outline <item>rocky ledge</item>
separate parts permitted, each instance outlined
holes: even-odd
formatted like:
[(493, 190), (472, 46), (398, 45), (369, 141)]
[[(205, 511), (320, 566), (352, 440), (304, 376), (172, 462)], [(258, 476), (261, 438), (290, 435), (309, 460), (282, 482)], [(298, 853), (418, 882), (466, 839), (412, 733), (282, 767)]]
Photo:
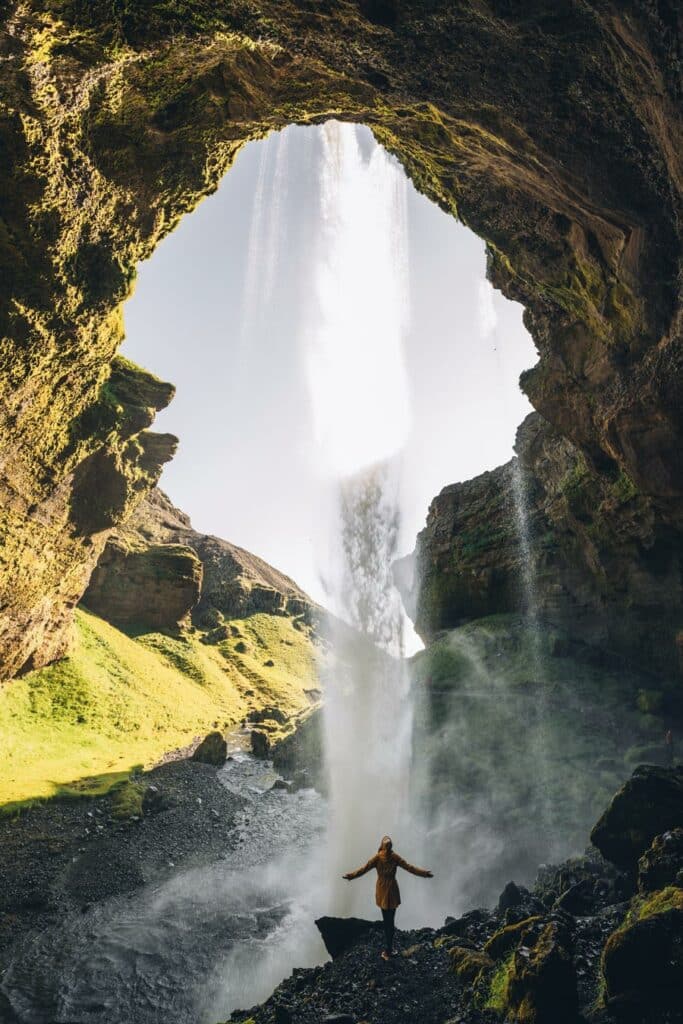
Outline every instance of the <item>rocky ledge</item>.
[[(381, 931), (375, 922), (327, 918), (317, 922), (333, 960), (311, 970), (296, 969), (262, 1006), (233, 1012), (230, 1021), (254, 1024), (490, 1024), (503, 1020), (531, 1024), (573, 1024), (614, 1021), (626, 1024), (674, 1024), (683, 1020), (683, 766), (663, 770), (642, 765), (615, 797), (592, 832), (593, 846), (583, 855), (556, 866), (542, 866), (531, 890), (509, 882), (493, 910), (475, 909), (458, 918), (447, 918), (442, 928), (399, 932), (397, 953), (388, 963), (380, 960)], [(618, 865), (609, 859), (619, 849)]]
[(192, 619), (215, 641), (225, 638), (225, 620), (245, 617), (257, 613), (288, 615), (308, 625), (314, 617), (314, 604), (295, 582), (255, 555), (223, 539), (195, 531), (188, 516), (174, 505), (163, 492), (155, 488), (138, 506), (124, 525), (111, 534), (83, 598), (84, 605), (99, 616), (120, 627), (173, 628)]

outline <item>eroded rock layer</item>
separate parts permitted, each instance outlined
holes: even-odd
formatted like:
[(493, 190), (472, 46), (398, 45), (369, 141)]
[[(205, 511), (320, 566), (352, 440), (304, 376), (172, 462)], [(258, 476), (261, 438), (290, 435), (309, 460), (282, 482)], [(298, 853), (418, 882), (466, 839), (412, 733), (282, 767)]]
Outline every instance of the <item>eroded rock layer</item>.
[(130, 292), (137, 264), (202, 196), (214, 189), (244, 142), (292, 122), (311, 123), (334, 117), (367, 123), (429, 197), (470, 225), (488, 243), (491, 279), (505, 294), (524, 303), (541, 360), (522, 382), (534, 405), (562, 436), (578, 447), (594, 473), (612, 480), (622, 471), (648, 500), (657, 523), (681, 525), (680, 317), (681, 95), (679, 72), (679, 11), (670, 2), (549, 0), (520, 5), (497, 0), (474, 4), (447, 0), (326, 0), (322, 3), (238, 0), (113, 5), (106, 0), (12, 0), (4, 9), (0, 39), (0, 290), (0, 497), (3, 550), (0, 674), (6, 677), (27, 664), (43, 664), (64, 647), (70, 608), (83, 589), (109, 529), (123, 519), (173, 446), (111, 416), (112, 360), (122, 334), (120, 304)]
[(84, 604), (98, 615), (118, 625), (155, 628), (176, 626), (193, 614), (196, 622), (218, 640), (226, 619), (240, 618), (261, 612), (302, 617), (308, 622), (312, 618), (313, 602), (295, 582), (255, 555), (223, 539), (194, 531), (188, 516), (173, 505), (163, 492), (155, 488), (137, 507), (125, 524), (111, 535), (84, 596)]

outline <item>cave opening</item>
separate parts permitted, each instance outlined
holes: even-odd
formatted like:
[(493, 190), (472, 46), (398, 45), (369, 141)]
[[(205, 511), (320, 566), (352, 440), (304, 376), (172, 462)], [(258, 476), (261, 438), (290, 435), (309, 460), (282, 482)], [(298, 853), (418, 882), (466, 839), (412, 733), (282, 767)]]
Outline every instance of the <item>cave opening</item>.
[[(124, 354), (177, 386), (174, 401), (156, 417), (155, 427), (179, 435), (180, 449), (164, 471), (161, 483), (201, 530), (227, 537), (262, 556), (297, 580), (318, 601), (326, 600), (319, 564), (326, 537), (316, 524), (324, 481), (352, 473), (375, 460), (373, 452), (402, 450), (401, 556), (411, 551), (431, 499), (447, 484), (490, 470), (510, 459), (516, 428), (532, 408), (518, 386), (519, 375), (536, 362), (536, 351), (522, 320), (522, 307), (497, 293), (486, 279), (486, 246), (468, 229), (419, 193), (391, 157), (384, 157), (404, 192), (404, 268), (400, 269), (404, 325), (392, 324), (386, 305), (398, 283), (383, 281), (377, 264), (378, 250), (363, 252), (363, 206), (378, 199), (366, 172), (373, 153), (384, 153), (367, 128), (351, 127), (361, 181), (355, 195), (347, 174), (345, 203), (355, 205), (355, 220), (342, 240), (326, 238), (320, 180), (325, 165), (324, 127), (291, 127), (245, 147), (216, 193), (204, 200), (140, 267), (135, 293), (126, 305)], [(345, 287), (351, 309), (341, 329), (352, 335), (327, 354), (327, 379), (310, 380), (311, 338), (325, 331), (319, 308), (321, 281), (315, 277), (335, 244), (347, 245)], [(386, 239), (385, 259), (400, 244), (394, 236)], [(316, 410), (315, 391), (325, 393)], [(400, 305), (396, 290), (390, 304)]]

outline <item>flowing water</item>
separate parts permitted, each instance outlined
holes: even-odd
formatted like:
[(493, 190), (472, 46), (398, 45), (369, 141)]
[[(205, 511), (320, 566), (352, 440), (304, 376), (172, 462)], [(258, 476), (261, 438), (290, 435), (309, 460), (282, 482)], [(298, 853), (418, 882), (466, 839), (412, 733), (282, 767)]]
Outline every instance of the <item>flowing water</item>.
[(269, 790), (277, 776), (268, 762), (256, 761), (242, 750), (241, 737), (230, 737), (233, 757), (220, 772), (218, 781), (248, 801), (237, 822), (237, 841), (219, 862), (176, 875), (170, 880), (123, 897), (115, 897), (68, 917), (25, 942), (2, 977), (1, 988), (20, 1024), (195, 1024), (212, 1024), (227, 1017), (232, 1009), (266, 998), (285, 974), (298, 964), (320, 962), (326, 955), (314, 924), (319, 890), (312, 851), (319, 843), (325, 820), (325, 801), (311, 789), (291, 794)]

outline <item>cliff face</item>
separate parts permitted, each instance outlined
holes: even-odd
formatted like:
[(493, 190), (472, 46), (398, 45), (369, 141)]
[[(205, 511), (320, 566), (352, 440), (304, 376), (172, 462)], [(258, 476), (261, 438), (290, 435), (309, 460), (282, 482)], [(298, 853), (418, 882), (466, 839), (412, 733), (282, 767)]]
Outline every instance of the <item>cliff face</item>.
[(455, 628), (468, 620), (497, 613), (530, 612), (605, 653), (625, 658), (633, 665), (674, 682), (680, 679), (683, 600), (680, 533), (658, 515), (655, 501), (640, 492), (624, 471), (598, 472), (580, 450), (534, 413), (519, 427), (516, 458), (506, 465), (467, 482), (446, 487), (431, 503), (426, 527), (419, 535), (415, 554), (396, 570), (419, 634), (429, 643), (440, 630)]
[(681, 525), (680, 314), (677, 292), (680, 252), (681, 118), (676, 7), (668, 3), (538, 2), (518, 6), (498, 0), (475, 4), (438, 0), (286, 2), (238, 0), (113, 5), (103, 0), (35, 0), (6, 4), (2, 20), (0, 106), (0, 337), (0, 498), (3, 547), (0, 675), (7, 677), (27, 665), (44, 663), (64, 647), (68, 618), (111, 527), (121, 522), (173, 446), (110, 414), (120, 365), (112, 361), (122, 334), (120, 304), (130, 292), (137, 262), (220, 180), (244, 142), (292, 122), (313, 123), (332, 116), (367, 123), (429, 197), (464, 220), (488, 242), (491, 279), (505, 294), (524, 303), (541, 359), (523, 386), (545, 419), (581, 450), (593, 473), (611, 478), (623, 471), (648, 500), (656, 523)]
[(111, 535), (83, 598), (84, 604), (98, 615), (118, 625), (138, 627), (175, 627), (192, 614), (200, 628), (220, 631), (224, 619), (236, 619), (259, 613), (290, 616), (310, 621), (313, 603), (295, 582), (256, 556), (222, 539), (194, 531), (188, 516), (174, 506), (163, 492), (155, 488), (137, 507), (125, 524)]

